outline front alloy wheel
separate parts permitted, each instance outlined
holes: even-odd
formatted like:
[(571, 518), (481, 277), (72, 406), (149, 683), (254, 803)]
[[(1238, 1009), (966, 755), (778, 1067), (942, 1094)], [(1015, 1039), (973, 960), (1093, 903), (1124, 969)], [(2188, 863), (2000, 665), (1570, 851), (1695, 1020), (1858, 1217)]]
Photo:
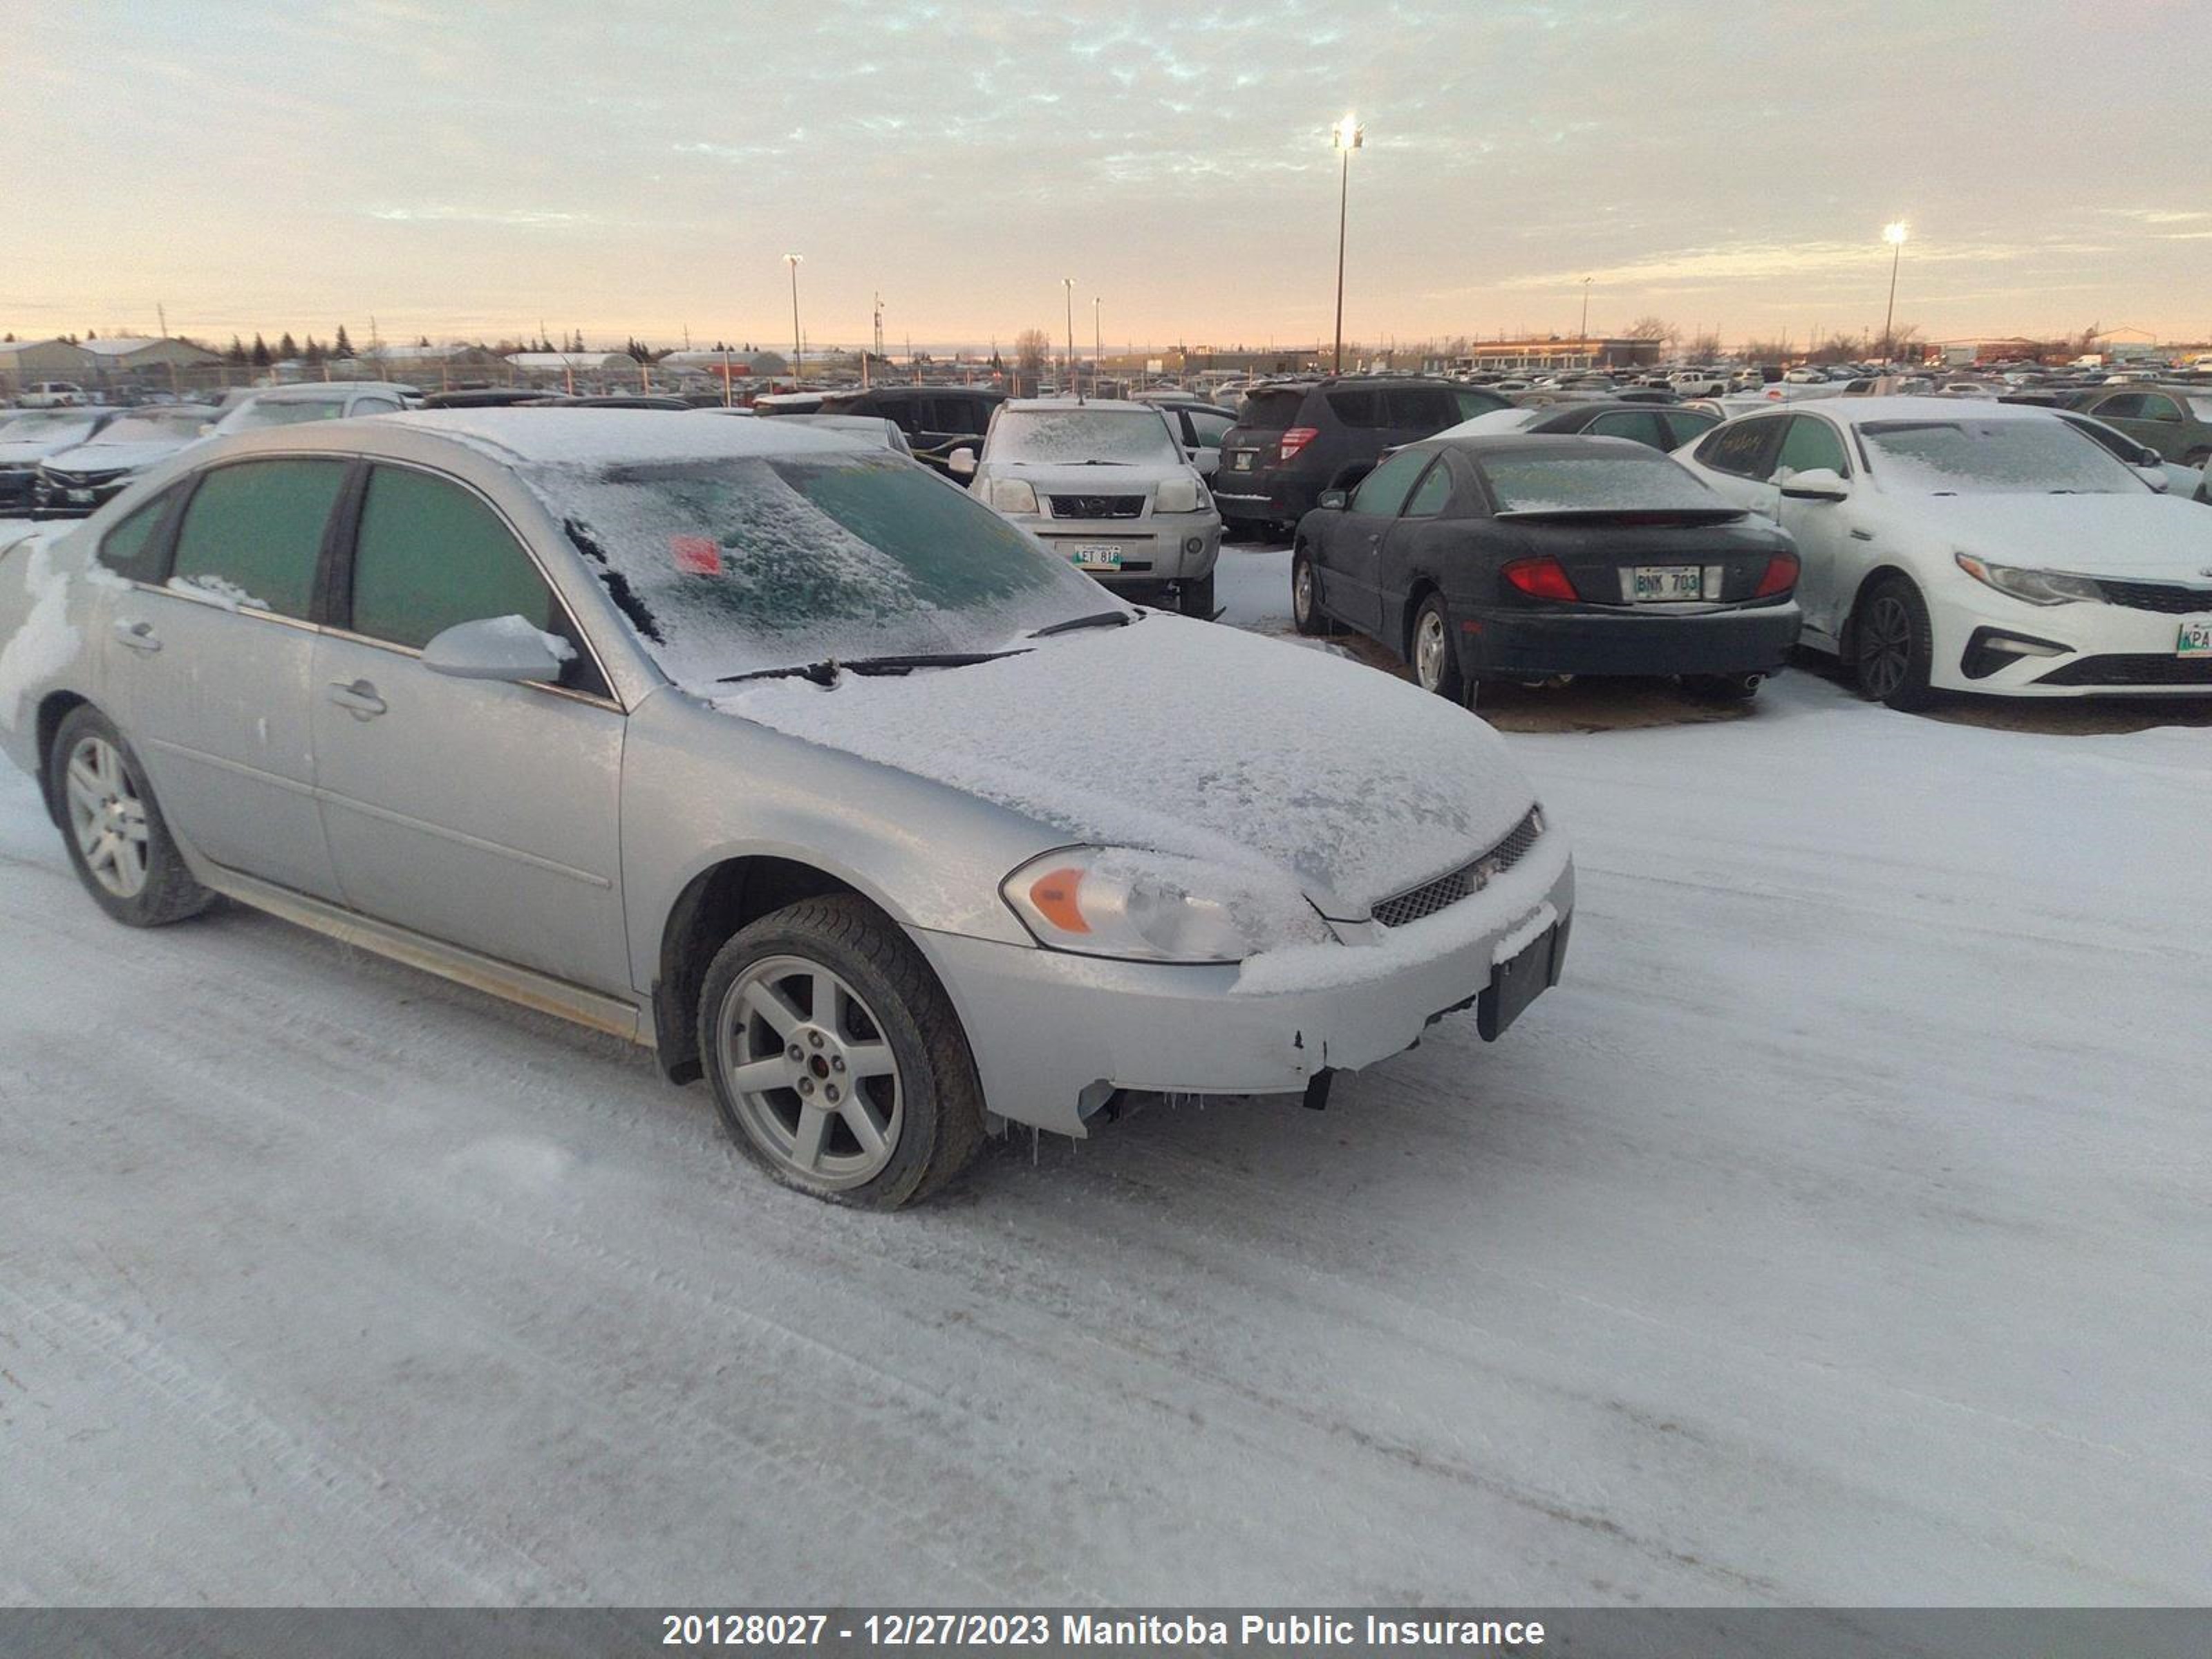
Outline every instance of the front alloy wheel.
[(1929, 682), (1932, 654), (1932, 631), (1926, 607), (1917, 589), (1902, 578), (1890, 577), (1875, 588), (1863, 602), (1855, 629), (1855, 672), (1863, 695), (1895, 709), (1908, 712), (1925, 708), (1933, 698)]
[(743, 1151), (780, 1182), (836, 1202), (894, 1209), (935, 1193), (970, 1162), (984, 1139), (985, 1112), (981, 1082), (956, 1010), (919, 950), (890, 916), (855, 894), (805, 899), (752, 921), (720, 948), (707, 968), (696, 1012), (699, 1049), (724, 1124)]
[(733, 981), (721, 1002), (719, 1053), (729, 1095), (746, 1131), (760, 1146), (810, 1185), (838, 1190), (863, 1184), (881, 1173), (896, 1150), (903, 1125), (900, 1068), (873, 1011), (844, 979), (823, 965), (793, 956), (776, 956), (754, 962)]

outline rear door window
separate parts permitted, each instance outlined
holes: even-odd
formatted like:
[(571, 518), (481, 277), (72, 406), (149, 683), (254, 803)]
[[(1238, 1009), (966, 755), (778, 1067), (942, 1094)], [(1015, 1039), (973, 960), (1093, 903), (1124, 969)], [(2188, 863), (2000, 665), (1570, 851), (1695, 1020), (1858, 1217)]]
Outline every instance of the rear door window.
[(1388, 424), (1381, 393), (1372, 388), (1329, 392), (1324, 398), (1337, 422), (1348, 428), (1364, 429), (1379, 429)]
[(1670, 429), (1669, 449), (1679, 448), (1718, 424), (1718, 416), (1687, 410), (1674, 410), (1664, 412), (1663, 420)]
[(1218, 448), (1233, 422), (1226, 414), (1188, 410), (1182, 412), (1199, 448)]
[(1381, 394), (1385, 415), (1383, 424), (1392, 429), (1425, 436), (1438, 431), (1462, 420), (1458, 400), (1450, 389), (1441, 386), (1396, 386), (1384, 389)]
[(1414, 480), (1431, 459), (1431, 452), (1407, 450), (1392, 454), (1379, 464), (1360, 484), (1351, 502), (1352, 512), (1375, 516), (1394, 516), (1399, 512)]
[(934, 430), (965, 435), (981, 436), (988, 428), (990, 408), (980, 399), (962, 398), (945, 398), (933, 399)]
[(319, 559), (329, 515), (346, 477), (349, 464), (341, 460), (287, 459), (244, 462), (213, 469), (204, 476), (190, 501), (177, 540), (172, 583), (225, 603), (303, 620), (310, 617)]
[(1249, 395), (1242, 404), (1237, 419), (1242, 427), (1261, 431), (1281, 431), (1293, 426), (1307, 396), (1303, 390), (1293, 388), (1256, 392)]
[(1653, 412), (1621, 410), (1609, 412), (1594, 417), (1585, 429), (1590, 435), (1624, 438), (1662, 449), (1668, 447), (1666, 432), (1658, 416)]

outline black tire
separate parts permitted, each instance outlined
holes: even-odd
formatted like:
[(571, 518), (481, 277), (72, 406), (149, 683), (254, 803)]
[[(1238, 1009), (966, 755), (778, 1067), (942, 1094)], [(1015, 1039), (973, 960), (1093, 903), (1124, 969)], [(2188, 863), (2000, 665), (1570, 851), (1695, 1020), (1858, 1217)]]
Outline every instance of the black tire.
[(2181, 465), (2193, 468), (2203, 469), (2212, 464), (2212, 450), (2199, 449), (2191, 452), (2184, 457)]
[(1291, 565), (1291, 599), (1293, 621), (1298, 633), (1308, 637), (1326, 637), (1340, 631), (1321, 607), (1318, 592), (1318, 582), (1308, 550), (1301, 545), (1294, 550)]
[(1204, 578), (1183, 580), (1179, 585), (1178, 608), (1184, 617), (1211, 621), (1216, 610), (1214, 572), (1209, 571)]
[[(46, 786), (73, 867), (91, 897), (112, 919), (136, 928), (167, 926), (198, 914), (212, 904), (215, 896), (191, 877), (141, 764), (112, 722), (93, 705), (81, 704), (63, 718), (46, 757)], [(143, 880), (133, 891), (120, 891), (94, 868), (72, 799), (70, 766), (88, 744), (102, 744), (116, 758), (118, 790), (113, 799), (134, 803), (137, 811), (126, 816), (134, 820), (143, 816)], [(124, 834), (125, 815), (117, 811), (116, 834)], [(120, 880), (120, 861), (106, 866)]]
[[(941, 1190), (972, 1162), (985, 1137), (985, 1109), (981, 1087), (957, 1013), (926, 961), (894, 922), (858, 895), (841, 895), (803, 901), (755, 921), (717, 951), (703, 981), (697, 1017), (698, 1049), (725, 1127), (739, 1147), (774, 1179), (815, 1196), (852, 1206), (890, 1210), (921, 1201)], [(762, 1138), (732, 1085), (725, 1007), (749, 971), (772, 959), (795, 959), (826, 969), (848, 986), (896, 1062), (896, 1106), (888, 1162), (859, 1184), (836, 1185), (829, 1176), (811, 1179), (785, 1151)]]
[(1936, 697), (1929, 683), (1932, 653), (1932, 629), (1925, 602), (1912, 582), (1902, 576), (1893, 575), (1879, 579), (1861, 596), (1853, 628), (1853, 672), (1861, 695), (1901, 712), (1915, 712), (1929, 707)]
[(1408, 634), (1407, 657), (1416, 685), (1455, 702), (1465, 704), (1468, 701), (1467, 689), (1453, 646), (1449, 612), (1440, 593), (1432, 592), (1425, 596), (1417, 611)]

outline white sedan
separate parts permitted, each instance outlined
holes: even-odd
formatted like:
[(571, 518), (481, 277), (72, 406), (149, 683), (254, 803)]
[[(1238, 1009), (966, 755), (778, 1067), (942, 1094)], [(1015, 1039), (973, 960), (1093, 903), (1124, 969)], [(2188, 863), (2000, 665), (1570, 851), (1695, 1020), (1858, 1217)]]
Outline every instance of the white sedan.
[(2212, 692), (2212, 524), (2199, 507), (2158, 492), (2146, 477), (2043, 409), (1925, 398), (1868, 397), (1759, 410), (1724, 422), (1674, 456), (1727, 498), (1776, 517), (1799, 544), (1804, 642), (1850, 664), (1863, 693), (1898, 708), (1920, 708), (1942, 690), (2043, 696)]

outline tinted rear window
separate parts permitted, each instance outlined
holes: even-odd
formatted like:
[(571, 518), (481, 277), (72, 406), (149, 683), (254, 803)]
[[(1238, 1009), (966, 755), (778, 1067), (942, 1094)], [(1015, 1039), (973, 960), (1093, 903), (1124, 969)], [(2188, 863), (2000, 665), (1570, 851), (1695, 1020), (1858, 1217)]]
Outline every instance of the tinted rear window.
[(1392, 428), (1430, 434), (1462, 420), (1458, 399), (1450, 389), (1443, 387), (1394, 387), (1382, 392), (1385, 423)]
[(1255, 392), (1246, 398), (1239, 411), (1238, 422), (1244, 427), (1265, 430), (1282, 430), (1292, 426), (1307, 395), (1300, 389)]

